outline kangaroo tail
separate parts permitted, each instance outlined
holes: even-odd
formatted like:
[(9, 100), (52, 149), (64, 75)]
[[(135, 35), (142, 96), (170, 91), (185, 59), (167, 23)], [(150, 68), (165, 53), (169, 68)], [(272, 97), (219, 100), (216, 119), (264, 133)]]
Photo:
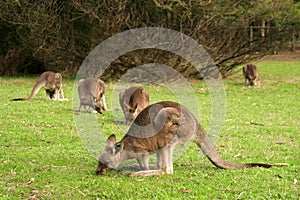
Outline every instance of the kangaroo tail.
[(43, 81), (40, 82), (40, 80), (38, 80), (33, 88), (29, 97), (28, 96), (28, 100), (32, 100), (38, 92), (39, 91), (41, 87), (45, 86), (45, 82)]
[(194, 142), (200, 147), (202, 151), (215, 166), (222, 169), (236, 169), (247, 168), (258, 167), (269, 168), (273, 166), (271, 164), (253, 163), (237, 164), (228, 162), (223, 160), (217, 152), (214, 144), (207, 134), (205, 132), (203, 128), (199, 125), (198, 127), (196, 139), (195, 137)]
[(28, 98), (13, 98), (15, 99), (11, 99), (11, 101), (21, 101), (28, 100)]
[(10, 100), (13, 101), (21, 101), (28, 100), (32, 100), (40, 89), (42, 87), (45, 85), (44, 81), (42, 81), (38, 80), (33, 88), (29, 97), (27, 98), (17, 98)]

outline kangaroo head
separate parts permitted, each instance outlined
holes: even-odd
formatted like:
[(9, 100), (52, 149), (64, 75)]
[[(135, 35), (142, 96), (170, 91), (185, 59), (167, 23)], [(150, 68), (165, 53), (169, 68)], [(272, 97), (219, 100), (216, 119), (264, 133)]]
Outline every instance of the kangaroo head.
[(101, 92), (99, 93), (98, 93), (95, 99), (95, 102), (93, 103), (95, 107), (95, 109), (98, 113), (102, 114), (103, 103), (102, 99), (104, 94), (105, 93)]
[(55, 78), (54, 76), (55, 83), (55, 87), (59, 89), (62, 87), (62, 77), (60, 73), (55, 73)]
[(105, 149), (98, 159), (98, 166), (96, 170), (96, 174), (103, 174), (107, 173), (108, 170), (117, 168), (120, 163), (121, 163), (120, 158), (120, 153), (122, 152), (123, 148), (123, 144), (119, 142), (120, 143), (116, 143), (116, 136), (113, 134), (109, 136), (107, 140)]
[(98, 80), (97, 83), (96, 90), (95, 95), (96, 93), (95, 101), (94, 103), (95, 109), (98, 113), (102, 114), (102, 110), (104, 105), (103, 106), (103, 101), (102, 101), (105, 91), (105, 87), (104, 83), (100, 80)]
[(128, 124), (136, 118), (138, 114), (137, 109), (138, 105), (136, 103), (134, 106), (130, 106), (126, 103), (124, 102), (125, 113), (126, 123)]
[(256, 85), (256, 76), (249, 76), (249, 82), (250, 86), (252, 86)]

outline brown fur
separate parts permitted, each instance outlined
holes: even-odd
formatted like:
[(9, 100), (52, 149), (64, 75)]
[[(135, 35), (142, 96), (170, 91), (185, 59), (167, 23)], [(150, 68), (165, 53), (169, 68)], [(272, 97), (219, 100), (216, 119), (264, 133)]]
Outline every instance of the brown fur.
[(125, 117), (126, 123), (126, 124), (130, 124), (143, 109), (149, 105), (149, 95), (147, 91), (141, 87), (137, 86), (133, 86), (126, 89), (121, 90), (119, 96), (119, 101), (123, 111)]
[(258, 69), (256, 65), (252, 64), (248, 64), (243, 67), (243, 75), (245, 79), (245, 86), (254, 86), (259, 84), (258, 79)]
[(60, 73), (56, 73), (49, 71), (46, 72), (42, 73), (36, 83), (29, 97), (27, 98), (17, 98), (13, 99), (14, 101), (25, 100), (32, 100), (41, 88), (44, 87), (46, 92), (46, 99), (49, 100), (60, 100), (59, 95), (60, 93), (62, 97), (63, 100), (64, 98), (62, 86), (62, 77)]
[[(160, 102), (147, 107), (139, 114), (132, 124), (127, 133), (117, 144), (115, 135), (108, 136), (106, 148), (99, 158), (99, 164), (96, 173), (106, 173), (107, 170), (116, 168), (122, 162), (129, 159), (137, 159), (141, 170), (131, 175), (150, 176), (148, 175), (173, 174), (173, 162), (172, 158), (174, 149), (177, 144), (183, 144), (189, 141), (192, 141), (197, 144), (202, 151), (215, 166), (224, 169), (233, 169), (255, 167), (263, 167), (268, 168), (272, 166), (268, 164), (251, 163), (247, 164), (236, 164), (227, 162), (222, 159), (217, 152), (215, 146), (212, 141), (198, 122), (191, 112), (181, 105), (174, 102), (164, 101), (166, 102)], [(157, 164), (154, 170), (149, 170), (153, 167), (148, 164), (149, 155), (156, 152), (157, 158)]]
[(78, 87), (78, 92), (80, 100), (80, 104), (78, 110), (79, 112), (82, 105), (83, 107), (84, 105), (84, 110), (87, 112), (89, 108), (90, 107), (94, 109), (99, 113), (102, 113), (102, 110), (106, 110), (107, 108), (105, 98), (106, 87), (104, 82), (101, 80), (97, 78), (86, 78), (88, 79), (83, 79), (79, 80)]

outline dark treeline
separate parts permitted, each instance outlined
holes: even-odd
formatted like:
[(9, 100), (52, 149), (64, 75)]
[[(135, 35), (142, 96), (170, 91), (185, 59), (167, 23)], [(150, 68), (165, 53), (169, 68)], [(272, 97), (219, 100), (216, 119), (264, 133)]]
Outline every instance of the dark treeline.
[[(58, 71), (62, 73), (76, 73), (83, 60), (94, 47), (109, 37), (126, 30), (144, 27), (162, 27), (182, 32), (197, 41), (206, 49), (224, 76), (233, 71), (235, 66), (256, 59), (262, 55), (269, 54), (281, 48), (282, 44), (288, 42), (300, 33), (300, 6), (298, 1), (290, 0), (261, 0), (257, 1), (229, 0), (212, 1), (208, 0), (114, 0), (46, 0), (6, 0), (0, 2), (0, 43), (0, 75), (13, 75), (33, 73), (40, 73), (46, 70)], [(129, 68), (150, 62), (162, 63), (175, 68), (187, 77), (194, 77), (198, 75), (196, 71), (180, 57), (169, 52), (153, 49), (143, 49), (125, 54), (114, 61), (105, 73), (106, 76), (118, 78)]]

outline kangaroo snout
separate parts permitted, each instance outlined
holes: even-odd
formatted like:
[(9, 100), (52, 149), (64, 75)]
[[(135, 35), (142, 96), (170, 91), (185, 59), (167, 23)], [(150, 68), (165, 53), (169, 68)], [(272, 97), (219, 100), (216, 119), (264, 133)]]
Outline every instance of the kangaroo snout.
[(96, 172), (97, 175), (102, 174), (107, 174), (108, 170), (109, 172), (109, 167), (104, 164), (100, 162), (99, 161), (98, 166), (95, 172)]
[(95, 106), (95, 110), (99, 113), (102, 114), (102, 109), (99, 107)]

